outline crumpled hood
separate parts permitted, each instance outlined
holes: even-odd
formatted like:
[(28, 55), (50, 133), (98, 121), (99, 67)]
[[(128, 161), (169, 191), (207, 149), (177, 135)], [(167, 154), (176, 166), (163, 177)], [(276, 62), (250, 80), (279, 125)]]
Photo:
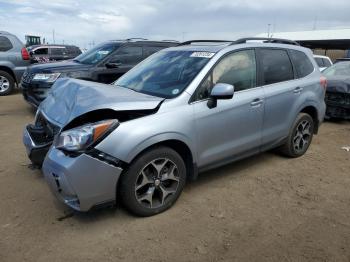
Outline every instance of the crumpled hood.
[(327, 79), (327, 92), (345, 93), (350, 94), (350, 76), (333, 76), (331, 77), (326, 77)]
[(99, 109), (111, 109), (117, 111), (150, 110), (154, 109), (165, 99), (140, 93), (129, 89), (116, 86), (81, 80), (65, 78), (56, 81), (51, 90), (48, 96), (40, 105), (39, 109), (50, 119), (63, 126), (82, 114)]

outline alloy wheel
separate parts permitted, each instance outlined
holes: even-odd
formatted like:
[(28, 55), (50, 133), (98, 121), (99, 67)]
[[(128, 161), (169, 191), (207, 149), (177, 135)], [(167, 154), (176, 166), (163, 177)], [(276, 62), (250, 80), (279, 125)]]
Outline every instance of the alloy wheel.
[(311, 134), (311, 124), (309, 121), (305, 120), (302, 120), (298, 125), (296, 129), (295, 134), (293, 138), (293, 146), (294, 150), (298, 153), (304, 151), (308, 146), (310, 142)]
[(160, 207), (164, 205), (172, 199), (177, 191), (179, 184), (179, 174), (178, 168), (175, 163), (170, 160), (166, 158), (159, 158), (148, 163), (144, 167), (139, 174), (136, 180), (135, 187), (135, 195), (138, 202), (145, 207), (150, 208), (156, 208)]

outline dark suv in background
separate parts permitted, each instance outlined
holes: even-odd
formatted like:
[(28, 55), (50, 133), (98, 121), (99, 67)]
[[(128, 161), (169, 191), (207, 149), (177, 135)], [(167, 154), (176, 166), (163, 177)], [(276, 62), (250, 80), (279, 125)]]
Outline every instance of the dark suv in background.
[(71, 45), (36, 45), (28, 47), (29, 54), (30, 52), (30, 57), (31, 63), (40, 63), (54, 61), (58, 61), (72, 59), (76, 57), (82, 53), (80, 49), (78, 47)]
[(26, 68), (30, 63), (30, 59), (29, 54), (27, 50), (24, 46), (22, 42), (14, 35), (4, 31), (0, 31), (0, 96), (8, 95), (12, 92), (16, 84), (19, 84), (22, 75)]
[(36, 107), (46, 98), (48, 92), (55, 81), (59, 78), (67, 77), (93, 81), (109, 84), (113, 82), (141, 61), (152, 54), (162, 49), (178, 45), (178, 42), (172, 41), (150, 41), (143, 39), (128, 39), (126, 40), (118, 40), (105, 42), (71, 60), (54, 63), (40, 64), (31, 66), (24, 74), (21, 82), (21, 86), (24, 98), (27, 102)]

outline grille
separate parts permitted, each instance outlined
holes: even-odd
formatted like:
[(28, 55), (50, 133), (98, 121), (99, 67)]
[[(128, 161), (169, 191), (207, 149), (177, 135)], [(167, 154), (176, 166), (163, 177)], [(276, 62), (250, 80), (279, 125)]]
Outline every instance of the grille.
[(30, 83), (33, 78), (35, 74), (34, 73), (30, 73), (26, 71), (26, 73), (25, 71), (22, 77), (22, 82), (26, 83)]
[(40, 145), (45, 144), (52, 143), (53, 140), (56, 134), (58, 134), (60, 130), (61, 129), (57, 126), (48, 121), (41, 113), (38, 113), (38, 115), (36, 119), (35, 125), (28, 125), (27, 129), (31, 136), (35, 144)]

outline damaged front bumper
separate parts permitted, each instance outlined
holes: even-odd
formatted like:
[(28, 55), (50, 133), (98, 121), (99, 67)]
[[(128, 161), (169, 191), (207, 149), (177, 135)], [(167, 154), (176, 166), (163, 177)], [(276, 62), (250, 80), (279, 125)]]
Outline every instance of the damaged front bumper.
[(47, 153), (52, 143), (52, 142), (41, 144), (36, 144), (33, 139), (30, 133), (30, 130), (31, 126), (29, 125), (24, 128), (23, 135), (23, 143), (25, 146), (27, 154), (29, 158), (33, 164), (41, 167)]
[(350, 120), (350, 94), (346, 93), (334, 92), (327, 92), (326, 94), (325, 101), (327, 106), (326, 113), (326, 118), (331, 119), (331, 118), (336, 119), (341, 119)]
[(87, 211), (94, 207), (116, 201), (116, 192), (118, 180), (123, 169), (90, 155), (84, 153), (77, 156), (69, 156), (52, 146), (47, 155), (43, 165), (43, 172), (46, 180), (55, 196), (64, 203), (75, 210), (82, 211)]
[(25, 127), (23, 133), (23, 143), (26, 149), (27, 154), (32, 163), (37, 166), (41, 167), (47, 153), (52, 144), (55, 135), (59, 133), (60, 129), (58, 125), (54, 124), (50, 121), (40, 112), (38, 112), (35, 119), (35, 124), (30, 124)]

